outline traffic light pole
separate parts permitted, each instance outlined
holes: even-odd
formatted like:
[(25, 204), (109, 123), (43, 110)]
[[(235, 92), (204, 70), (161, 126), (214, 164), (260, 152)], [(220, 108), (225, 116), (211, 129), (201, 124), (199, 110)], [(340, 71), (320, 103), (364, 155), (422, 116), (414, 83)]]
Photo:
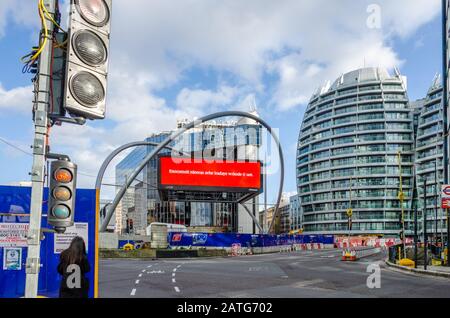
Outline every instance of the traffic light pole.
[[(52, 22), (47, 19), (44, 19), (47, 29), (47, 43), (43, 49), (39, 57), (39, 71), (38, 71), (34, 104), (34, 120), (35, 130), (33, 146), (33, 162), (31, 174), (32, 187), (30, 211), (30, 220), (27, 238), (28, 252), (26, 264), (26, 275), (25, 298), (36, 298), (38, 290), (38, 281), (40, 265), (40, 250), (41, 228), (42, 207), (44, 183), (46, 158), (46, 154), (48, 145), (48, 114), (50, 98), (51, 62), (51, 53), (53, 45), (53, 40), (52, 36), (54, 26)], [(52, 15), (54, 15), (57, 0), (44, 0), (44, 4), (48, 12)], [(42, 33), (40, 43), (43, 43), (46, 34)]]

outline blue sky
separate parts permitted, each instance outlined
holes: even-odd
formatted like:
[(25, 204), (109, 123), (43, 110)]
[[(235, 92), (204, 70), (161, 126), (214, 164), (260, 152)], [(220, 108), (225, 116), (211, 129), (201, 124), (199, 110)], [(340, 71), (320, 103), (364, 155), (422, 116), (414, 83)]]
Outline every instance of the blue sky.
[[(95, 175), (101, 160), (115, 147), (125, 142), (143, 139), (150, 133), (174, 128), (176, 119), (191, 118), (214, 111), (231, 109), (248, 110), (255, 99), (261, 117), (280, 130), (280, 137), (285, 152), (286, 176), (285, 191), (295, 192), (295, 149), (300, 125), (307, 102), (314, 90), (328, 80), (334, 81), (340, 74), (364, 66), (381, 66), (390, 69), (397, 65), (403, 75), (408, 77), (409, 97), (413, 99), (424, 97), (435, 73), (441, 71), (440, 12), (440, 0), (331, 1), (327, 0), (259, 0), (239, 1), (187, 0), (182, 2), (162, 0), (115, 0), (111, 38), (107, 120), (91, 122), (85, 127), (65, 126), (53, 129), (51, 140), (53, 152), (67, 152), (79, 165), (81, 187), (92, 187), (94, 179), (84, 174)], [(31, 100), (31, 75), (21, 73), (20, 56), (25, 55), (36, 42), (39, 27), (35, 0), (1, 0), (0, 8), (0, 137), (28, 152), (32, 141)], [(0, 185), (29, 180), (28, 172), (31, 167), (31, 157), (0, 141)], [(381, 27), (370, 26), (367, 21), (374, 13), (367, 8), (375, 3)], [(67, 0), (62, 2), (63, 16), (66, 15)], [(274, 187), (269, 189), (271, 202), (275, 196)], [(112, 168), (107, 175), (109, 181), (114, 181)], [(111, 190), (106, 190), (106, 196), (111, 196)], [(274, 182), (279, 175), (272, 175)]]

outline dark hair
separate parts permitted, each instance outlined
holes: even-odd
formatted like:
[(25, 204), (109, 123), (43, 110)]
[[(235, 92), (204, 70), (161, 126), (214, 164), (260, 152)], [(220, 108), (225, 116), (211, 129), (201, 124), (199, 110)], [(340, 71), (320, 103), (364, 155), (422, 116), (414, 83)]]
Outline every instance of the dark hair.
[(76, 264), (80, 264), (86, 256), (86, 249), (84, 240), (80, 237), (74, 237), (68, 249), (64, 250), (61, 254), (61, 262), (62, 262), (67, 265)]

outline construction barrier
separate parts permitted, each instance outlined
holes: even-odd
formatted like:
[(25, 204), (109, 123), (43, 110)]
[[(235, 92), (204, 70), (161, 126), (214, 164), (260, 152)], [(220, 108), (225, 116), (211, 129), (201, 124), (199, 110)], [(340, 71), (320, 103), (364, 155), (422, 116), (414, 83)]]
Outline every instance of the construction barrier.
[[(364, 237), (335, 237), (335, 247), (345, 249), (345, 248), (366, 247), (376, 247), (387, 248), (395, 245), (402, 244), (402, 240), (395, 238), (386, 238)], [(406, 238), (405, 243), (408, 245), (413, 243), (413, 238)]]
[(381, 252), (381, 248), (380, 247), (372, 248), (361, 248), (360, 249), (356, 248), (349, 248), (343, 249), (342, 256), (342, 260), (345, 261), (355, 261), (359, 259), (377, 254)]

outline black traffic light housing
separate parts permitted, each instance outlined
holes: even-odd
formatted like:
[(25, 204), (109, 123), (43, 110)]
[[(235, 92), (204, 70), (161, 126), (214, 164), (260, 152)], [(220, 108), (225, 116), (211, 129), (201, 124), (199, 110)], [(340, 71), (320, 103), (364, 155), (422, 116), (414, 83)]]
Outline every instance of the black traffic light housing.
[(77, 165), (67, 160), (56, 160), (51, 163), (50, 171), (50, 183), (48, 205), (48, 224), (54, 227), (55, 231), (59, 233), (64, 233), (67, 227), (73, 226), (74, 222), (76, 187)]

